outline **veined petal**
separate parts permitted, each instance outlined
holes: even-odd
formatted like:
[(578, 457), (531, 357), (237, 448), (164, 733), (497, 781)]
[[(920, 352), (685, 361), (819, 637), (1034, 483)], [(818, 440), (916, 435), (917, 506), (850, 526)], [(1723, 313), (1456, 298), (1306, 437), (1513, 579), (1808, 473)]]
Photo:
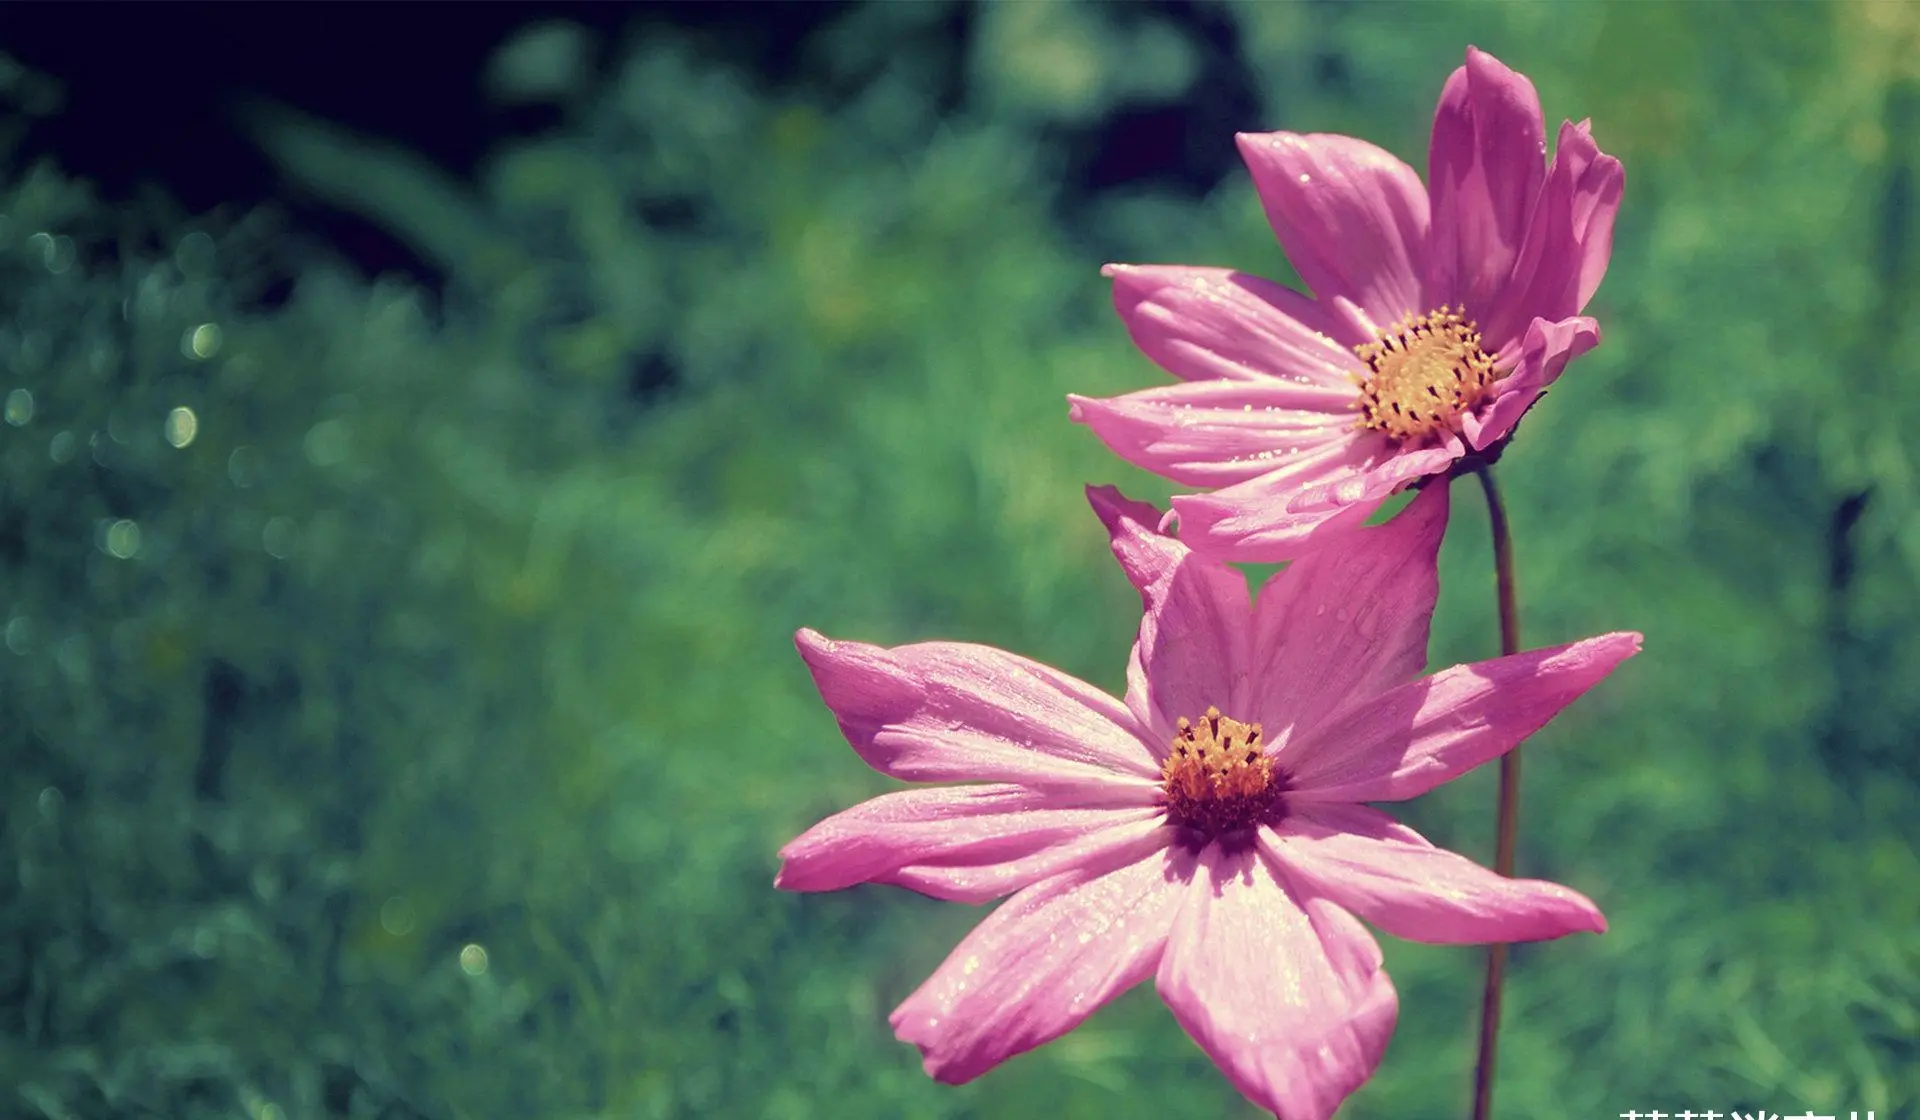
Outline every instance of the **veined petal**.
[(1336, 134), (1242, 133), (1236, 138), (1268, 218), (1288, 258), (1323, 306), (1349, 321), (1343, 340), (1356, 345), (1410, 313), (1421, 311), (1429, 215), (1427, 193), (1415, 171), (1383, 149), (1359, 139)]
[(1600, 336), (1597, 321), (1583, 316), (1552, 322), (1537, 318), (1529, 325), (1513, 372), (1495, 385), (1495, 399), (1483, 410), (1463, 417), (1463, 432), (1475, 450), (1485, 449), (1507, 436), (1527, 411), (1572, 360), (1596, 346)]
[(1271, 863), (1249, 849), (1230, 854), (1216, 843), (1203, 848), (1156, 977), (1158, 990), (1177, 1020), (1245, 1096), (1286, 1120), (1328, 1120), (1346, 1097), (1367, 1080), (1377, 1066), (1397, 1018), (1397, 1001), (1373, 939), (1352, 917), (1294, 890)]
[(1430, 142), (1428, 186), (1432, 209), (1427, 306), (1462, 304), (1472, 317), (1493, 306), (1511, 276), (1545, 172), (1544, 122), (1537, 93), (1529, 80), (1477, 48), (1468, 47), (1465, 64), (1450, 75), (1438, 103)]
[(1112, 853), (1162, 847), (1170, 842), (1164, 807), (1156, 805), (1141, 809), (1111, 810), (1110, 824), (1018, 858), (997, 862), (975, 858), (969, 853), (951, 855), (904, 867), (877, 880), (949, 901), (978, 904), (1000, 898), (1038, 882), (1088, 864), (1106, 860)]
[(1614, 223), (1624, 191), (1624, 168), (1616, 158), (1602, 154), (1591, 138), (1590, 121), (1583, 120), (1576, 125), (1563, 125), (1557, 151), (1568, 153), (1568, 160), (1583, 164), (1569, 173), (1576, 183), (1573, 210), (1573, 220), (1581, 259), (1576, 308), (1583, 311), (1601, 283), (1610, 260)]
[(1586, 125), (1567, 122), (1560, 131), (1556, 150), (1506, 291), (1482, 318), (1483, 335), (1494, 350), (1510, 348), (1535, 317), (1555, 321), (1578, 315), (1600, 283), (1610, 257), (1613, 225), (1624, 188), (1624, 171), (1618, 159), (1600, 152)]
[(1115, 786), (1103, 803), (1081, 804), (1085, 799), (1008, 784), (992, 785), (911, 789), (883, 795), (824, 819), (780, 850), (782, 865), (774, 884), (781, 889), (808, 891), (838, 890), (869, 881), (883, 881), (904, 866), (936, 862), (1006, 865), (1128, 822), (1159, 818), (1151, 787)]
[(1406, 452), (1396, 451), (1383, 435), (1362, 432), (1345, 456), (1320, 459), (1303, 455), (1280, 470), (1208, 494), (1175, 496), (1171, 501), (1179, 520), (1181, 536), (1200, 552), (1234, 562), (1280, 562), (1346, 538), (1363, 525), (1385, 499), (1416, 478), (1444, 471), (1466, 448), (1456, 439), (1451, 445)]
[(1285, 380), (1265, 379), (1258, 381), (1219, 380), (1183, 383), (1134, 392), (1106, 400), (1069, 396), (1072, 420), (1087, 424), (1116, 453), (1128, 461), (1182, 484), (1214, 487), (1243, 481), (1283, 465), (1286, 457), (1352, 443), (1356, 435), (1353, 386), (1340, 395)]
[(1288, 769), (1295, 785), (1288, 798), (1306, 802), (1394, 801), (1418, 796), (1513, 748), (1641, 648), (1640, 633), (1618, 632), (1563, 645), (1450, 668), (1368, 699), (1354, 701), (1316, 728), (1302, 730), (1289, 745)]
[(1303, 489), (1289, 503), (1290, 510), (1302, 510), (1343, 507), (1359, 502), (1381, 500), (1399, 490), (1407, 483), (1426, 475), (1440, 473), (1466, 452), (1466, 446), (1457, 434), (1447, 431), (1442, 433), (1443, 443), (1434, 447), (1409, 451), (1396, 449), (1385, 459), (1358, 476), (1325, 483)]
[(1175, 850), (1143, 844), (1140, 849), (1111, 853), (1105, 860), (1026, 888), (991, 913), (890, 1017), (897, 1036), (921, 1049), (927, 1074), (951, 1085), (968, 1081), (1004, 1060), (1069, 1032), (1106, 1001), (1152, 974), (1162, 955), (1168, 930), (1181, 899)]
[(1351, 399), (1353, 391), (1345, 372), (1355, 366), (1352, 348), (1370, 337), (1351, 335), (1347, 319), (1330, 313), (1308, 297), (1268, 280), (1225, 268), (1109, 264), (1102, 272), (1113, 280), (1113, 303), (1137, 346), (1148, 357), (1177, 378), (1196, 381), (1220, 378), (1241, 381), (1273, 379), (1318, 386)]
[(1089, 787), (1153, 785), (1159, 770), (1125, 706), (1088, 685), (1036, 662), (989, 647), (959, 643), (930, 642), (887, 649), (863, 643), (831, 640), (811, 630), (801, 630), (795, 641), (826, 704), (834, 713), (848, 741), (871, 767), (907, 781), (1008, 781), (1041, 788), (1083, 790)]
[(1128, 501), (1110, 488), (1089, 488), (1089, 499), (1109, 531), (1114, 554), (1142, 597), (1144, 610), (1130, 667), (1127, 705), (1153, 745), (1156, 759), (1162, 757), (1180, 717), (1199, 718), (1210, 705), (1231, 711), (1242, 704), (1248, 675), (1252, 604), (1244, 575), (1218, 562), (1194, 554), (1184, 543), (1159, 531), (1156, 522), (1139, 519), (1154, 507)]
[(1322, 896), (1396, 937), (1431, 944), (1460, 944), (1541, 940), (1578, 932), (1605, 932), (1606, 921), (1592, 901), (1567, 887), (1540, 880), (1507, 878), (1433, 844), (1381, 811), (1362, 805), (1302, 805), (1274, 832), (1262, 831), (1261, 842), (1308, 891)]
[(1437, 552), (1447, 524), (1448, 488), (1441, 480), (1427, 487), (1402, 511), (1382, 525), (1359, 529), (1347, 547), (1311, 551), (1270, 578), (1256, 598), (1253, 687), (1256, 700), (1251, 718), (1261, 720), (1285, 759), (1285, 743), (1295, 730), (1312, 727), (1353, 698), (1373, 694), (1413, 678), (1425, 667), (1430, 619), (1438, 596)]
[(1096, 486), (1088, 485), (1085, 492), (1091, 506), (1110, 535), (1110, 548), (1132, 586), (1142, 595), (1144, 608), (1153, 605), (1152, 588), (1171, 577), (1174, 570), (1190, 556), (1191, 550), (1175, 537), (1161, 531), (1159, 527), (1164, 518), (1162, 511), (1152, 503), (1129, 499), (1116, 487), (1110, 485)]

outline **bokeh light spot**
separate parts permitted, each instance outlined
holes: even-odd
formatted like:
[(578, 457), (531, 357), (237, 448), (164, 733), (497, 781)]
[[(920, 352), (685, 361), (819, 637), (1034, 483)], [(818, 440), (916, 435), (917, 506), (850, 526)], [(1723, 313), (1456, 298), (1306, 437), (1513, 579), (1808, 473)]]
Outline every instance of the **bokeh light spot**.
[(343, 422), (336, 419), (327, 419), (314, 424), (304, 439), (305, 452), (309, 460), (316, 466), (327, 467), (337, 465), (345, 459), (347, 454), (346, 439), (348, 430)]
[(16, 427), (24, 426), (32, 419), (34, 412), (34, 400), (30, 391), (23, 388), (16, 388), (9, 392), (5, 399), (4, 410), (4, 418), (7, 423)]
[(476, 943), (470, 943), (462, 948), (459, 955), (460, 966), (467, 975), (477, 977), (486, 973), (489, 963), (488, 954), (484, 947)]
[(222, 342), (222, 333), (218, 325), (213, 323), (205, 323), (189, 330), (183, 339), (182, 349), (186, 356), (205, 360), (218, 352)]
[(164, 428), (165, 439), (175, 448), (184, 448), (191, 444), (197, 436), (198, 428), (197, 416), (191, 408), (180, 406), (172, 409), (167, 416)]
[(294, 553), (298, 544), (298, 529), (296, 523), (290, 518), (283, 516), (277, 516), (268, 520), (262, 531), (262, 541), (264, 549), (276, 559), (286, 559)]
[(230, 455), (228, 461), (228, 472), (230, 479), (235, 486), (242, 488), (250, 487), (256, 480), (260, 466), (260, 452), (249, 446), (242, 446), (235, 449)]
[(105, 537), (105, 550), (112, 556), (122, 559), (131, 559), (138, 553), (141, 542), (141, 533), (137, 522), (130, 519), (121, 519), (114, 522), (108, 527)]
[(403, 936), (412, 932), (415, 926), (415, 913), (411, 904), (404, 896), (392, 896), (382, 906), (380, 912), (380, 921), (384, 930), (394, 936)]
[(53, 235), (43, 232), (37, 232), (28, 239), (28, 243), (40, 253), (43, 267), (56, 275), (63, 273), (73, 266), (75, 258), (74, 243), (70, 237)]

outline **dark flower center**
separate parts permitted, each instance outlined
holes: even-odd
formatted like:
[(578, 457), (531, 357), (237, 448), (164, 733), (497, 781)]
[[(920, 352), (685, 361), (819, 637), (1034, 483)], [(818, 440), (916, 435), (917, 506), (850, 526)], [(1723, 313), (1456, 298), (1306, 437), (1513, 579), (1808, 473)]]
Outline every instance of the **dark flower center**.
[(1370, 372), (1359, 378), (1360, 393), (1356, 404), (1362, 415), (1360, 427), (1382, 432), (1400, 442), (1414, 442), (1442, 429), (1457, 430), (1459, 417), (1478, 403), (1496, 378), (1494, 356), (1483, 351), (1477, 326), (1446, 306), (1421, 316), (1409, 315), (1374, 341), (1354, 348)]
[(1221, 715), (1217, 708), (1211, 706), (1197, 723), (1182, 717), (1162, 769), (1168, 819), (1173, 823), (1195, 829), (1212, 838), (1261, 823), (1277, 821), (1284, 810), (1280, 798), (1286, 787), (1285, 776), (1263, 752), (1260, 724), (1246, 724)]

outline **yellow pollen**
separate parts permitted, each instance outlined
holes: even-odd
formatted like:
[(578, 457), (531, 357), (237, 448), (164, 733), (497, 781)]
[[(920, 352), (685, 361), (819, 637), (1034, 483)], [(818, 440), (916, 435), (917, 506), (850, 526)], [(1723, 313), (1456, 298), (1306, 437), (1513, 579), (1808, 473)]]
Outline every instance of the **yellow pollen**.
[(1174, 823), (1194, 828), (1211, 837), (1275, 819), (1285, 784), (1284, 776), (1263, 753), (1260, 724), (1245, 724), (1222, 715), (1212, 706), (1197, 723), (1182, 717), (1162, 769), (1168, 817)]
[(1360, 427), (1382, 432), (1400, 442), (1416, 441), (1443, 429), (1458, 430), (1459, 417), (1477, 404), (1496, 378), (1495, 357), (1483, 351), (1477, 325), (1445, 306), (1420, 316), (1409, 314), (1375, 341), (1354, 348), (1369, 371), (1364, 377), (1355, 375), (1361, 389), (1356, 405), (1361, 413)]

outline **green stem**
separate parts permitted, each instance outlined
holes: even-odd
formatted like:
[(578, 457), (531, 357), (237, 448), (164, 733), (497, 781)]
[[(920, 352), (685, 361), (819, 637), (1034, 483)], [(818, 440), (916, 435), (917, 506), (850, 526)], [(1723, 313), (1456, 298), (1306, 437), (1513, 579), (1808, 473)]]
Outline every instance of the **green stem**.
[[(1474, 468), (1487, 502), (1493, 541), (1502, 655), (1509, 656), (1520, 650), (1519, 619), (1513, 570), (1512, 545), (1504, 507), (1490, 469), (1483, 465)], [(1497, 942), (1489, 947), (1482, 999), (1472, 1116), (1473, 1120), (1486, 1120), (1490, 1118), (1502, 990), (1508, 946)], [(1510, 878), (1514, 872), (1519, 796), (1519, 757), (1517, 747), (1501, 757), (1498, 790), (1495, 871)]]

